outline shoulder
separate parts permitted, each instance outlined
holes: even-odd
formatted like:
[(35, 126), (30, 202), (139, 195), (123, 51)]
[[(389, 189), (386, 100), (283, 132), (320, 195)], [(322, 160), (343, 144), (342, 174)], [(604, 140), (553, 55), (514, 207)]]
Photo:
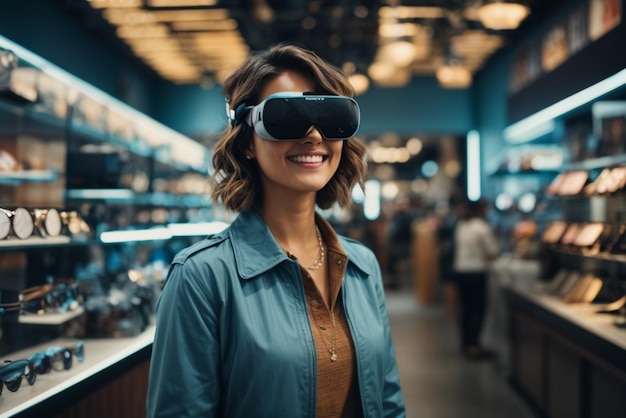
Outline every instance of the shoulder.
[(208, 289), (224, 285), (218, 284), (234, 270), (234, 263), (232, 254), (232, 246), (228, 245), (229, 235), (222, 232), (208, 237), (185, 248), (176, 254), (171, 263), (168, 274), (163, 287), (171, 292), (176, 290), (197, 293), (206, 293)]
[(339, 240), (348, 257), (349, 261), (353, 262), (356, 266), (365, 272), (370, 273), (378, 267), (378, 262), (374, 253), (371, 249), (359, 241), (340, 235), (338, 235)]
[(184, 264), (189, 261), (211, 255), (224, 249), (224, 244), (229, 238), (227, 233), (222, 232), (222, 233), (211, 235), (200, 241), (185, 248), (176, 254), (171, 264)]

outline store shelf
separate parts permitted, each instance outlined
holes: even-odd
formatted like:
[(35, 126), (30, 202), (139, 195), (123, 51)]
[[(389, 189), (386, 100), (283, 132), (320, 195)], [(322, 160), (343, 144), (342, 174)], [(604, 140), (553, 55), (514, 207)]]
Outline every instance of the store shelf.
[(111, 203), (119, 203), (143, 206), (176, 207), (211, 207), (211, 201), (209, 197), (205, 195), (186, 194), (182, 195), (167, 193), (155, 193), (137, 194), (129, 189), (67, 189), (66, 194), (66, 200), (87, 200), (91, 201), (98, 200)]
[(79, 137), (81, 139), (97, 143), (117, 145), (140, 157), (149, 158), (153, 156), (153, 151), (151, 147), (144, 143), (138, 140), (127, 140), (103, 130), (96, 129), (87, 125), (72, 125), (68, 131), (71, 138)]
[(522, 285), (510, 284), (506, 286), (506, 290), (519, 296), (570, 323), (575, 325), (581, 329), (600, 338), (616, 347), (626, 351), (626, 330), (618, 328), (619, 325), (623, 325), (623, 317), (610, 314), (601, 314), (596, 312), (601, 308), (593, 304), (567, 304), (553, 296), (542, 293), (542, 285), (537, 282)]
[(134, 202), (139, 205), (145, 205), (165, 207), (211, 207), (211, 201), (209, 197), (205, 195), (193, 195), (189, 194), (185, 195), (179, 195), (167, 193), (150, 193), (152, 194), (137, 195)]
[[(201, 143), (174, 130), (0, 36), (0, 48), (11, 50), (19, 60), (18, 68), (30, 67), (38, 81), (30, 86), (39, 94), (37, 103), (28, 103), (16, 97), (0, 99), (0, 132), (10, 141), (3, 147), (24, 167), (52, 168), (56, 170), (0, 172), (0, 186), (11, 186), (4, 197), (5, 207), (52, 208), (69, 212), (68, 222), (74, 221), (74, 211), (80, 221), (88, 221), (89, 225), (81, 224), (81, 230), (92, 232), (46, 238), (37, 233), (28, 239), (21, 240), (12, 235), (0, 242), (0, 251), (5, 268), (0, 275), (14, 288), (38, 284), (45, 279), (56, 280), (75, 277), (75, 272), (101, 266), (100, 260), (122, 255), (120, 269), (130, 269), (133, 256), (145, 250), (160, 254), (169, 254), (168, 239), (192, 243), (193, 238), (223, 229), (226, 225), (207, 222), (193, 224), (181, 223), (151, 227), (143, 215), (157, 208), (150, 215), (169, 213), (161, 219), (204, 219), (201, 209), (212, 207), (210, 199), (206, 194), (144, 193), (153, 186), (156, 190), (190, 192), (202, 191), (211, 163), (211, 151)], [(85, 363), (75, 362), (71, 370), (39, 375), (33, 387), (24, 382), (16, 393), (5, 391), (0, 398), (0, 416), (61, 416), (89, 392), (100, 394), (106, 403), (111, 401), (111, 393), (106, 391), (112, 381), (124, 381), (132, 368), (142, 383), (146, 381), (149, 352), (155, 328), (150, 328), (136, 338), (114, 338), (118, 329), (96, 334), (102, 337), (85, 340)], [(4, 332), (6, 350), (21, 349), (3, 356), (8, 360), (16, 360), (55, 345), (74, 345), (75, 341), (58, 338), (71, 328), (72, 335), (96, 335), (89, 332), (92, 316), (88, 309), (81, 307), (68, 313), (16, 315), (15, 332)], [(98, 269), (98, 283), (106, 292), (120, 277), (104, 274)], [(131, 384), (132, 401), (145, 407), (145, 391)], [(115, 157), (97, 164), (87, 158), (90, 151)], [(102, 412), (101, 403), (86, 415), (120, 416), (116, 411)], [(129, 226), (124, 231), (100, 231), (117, 225)], [(137, 248), (138, 241), (147, 241), (148, 245)], [(24, 280), (15, 282), (14, 275)]]
[[(17, 392), (3, 391), (0, 401), (0, 418), (12, 417), (46, 401), (82, 383), (137, 353), (151, 345), (154, 338), (154, 326), (149, 326), (143, 333), (136, 337), (103, 339), (84, 339), (84, 348), (85, 358), (83, 364), (74, 359), (72, 368), (64, 371), (52, 371), (46, 374), (38, 375), (35, 383), (30, 387), (25, 381)], [(77, 340), (67, 339), (58, 339), (45, 343), (5, 355), (3, 359), (12, 360), (27, 358), (35, 352), (42, 351), (51, 346), (73, 346)]]
[[(50, 128), (63, 129), (66, 127), (66, 123), (65, 119), (60, 118), (45, 109), (41, 109), (33, 105), (16, 106), (14, 102), (9, 102), (0, 100), (0, 113), (4, 113), (17, 118), (27, 118), (29, 121), (34, 122), (38, 125), (43, 125)], [(28, 124), (23, 124), (22, 129), (28, 130)]]
[(72, 242), (70, 237), (66, 236), (48, 237), (45, 238), (33, 236), (25, 239), (10, 238), (5, 240), (0, 241), (0, 249), (21, 249), (41, 247), (56, 246), (69, 244)]
[(98, 200), (107, 202), (126, 203), (130, 204), (133, 203), (136, 195), (131, 189), (97, 189), (70, 189), (66, 190), (66, 200)]
[(592, 170), (624, 164), (626, 164), (626, 154), (620, 154), (620, 155), (601, 157), (588, 159), (581, 162), (571, 163), (565, 166), (562, 171), (587, 170)]
[(71, 311), (55, 313), (53, 312), (47, 312), (41, 315), (33, 314), (22, 314), (18, 316), (18, 322), (22, 324), (39, 325), (60, 325), (80, 316), (84, 313), (84, 308), (81, 306)]
[(513, 176), (517, 177), (536, 176), (542, 176), (550, 178), (555, 176), (559, 174), (561, 170), (523, 170), (515, 171), (504, 169), (498, 169), (489, 175), (494, 177)]
[(22, 171), (0, 172), (0, 185), (18, 185), (25, 182), (54, 182), (57, 180), (58, 176), (57, 172), (50, 170), (20, 170)]

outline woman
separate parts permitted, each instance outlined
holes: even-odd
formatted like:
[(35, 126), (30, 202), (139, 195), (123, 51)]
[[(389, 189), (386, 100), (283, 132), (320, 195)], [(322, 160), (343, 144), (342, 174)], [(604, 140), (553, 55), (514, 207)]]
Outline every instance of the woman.
[(215, 146), (212, 200), (239, 214), (228, 229), (180, 252), (174, 259), (158, 305), (147, 404), (149, 417), (400, 417), (405, 413), (379, 269), (373, 253), (360, 243), (336, 235), (329, 223), (316, 212), (316, 206), (324, 210), (336, 203), (348, 208), (353, 186), (362, 185), (366, 171), (363, 144), (352, 138), (359, 125), (359, 111), (347, 78), (311, 52), (291, 45), (279, 45), (252, 57), (223, 84), (231, 125)]
[(461, 349), (467, 358), (476, 360), (492, 358), (493, 353), (483, 348), (480, 341), (488, 299), (488, 289), (487, 285), (489, 264), (498, 256), (499, 250), (498, 242), (492, 229), (486, 220), (487, 203), (483, 200), (466, 202), (462, 214), (456, 224), (454, 235), (454, 274), (459, 293), (459, 325), (461, 344)]

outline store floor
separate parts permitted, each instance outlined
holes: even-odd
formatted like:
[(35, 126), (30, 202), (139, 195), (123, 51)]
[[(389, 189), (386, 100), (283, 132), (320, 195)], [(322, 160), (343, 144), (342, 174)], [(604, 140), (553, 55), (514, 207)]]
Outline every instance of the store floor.
[(499, 361), (469, 361), (461, 356), (458, 349), (455, 323), (446, 313), (441, 305), (429, 307), (420, 306), (411, 290), (387, 290), (388, 307), (394, 341), (398, 358), (401, 382), (409, 418), (537, 418), (525, 402), (507, 381)]

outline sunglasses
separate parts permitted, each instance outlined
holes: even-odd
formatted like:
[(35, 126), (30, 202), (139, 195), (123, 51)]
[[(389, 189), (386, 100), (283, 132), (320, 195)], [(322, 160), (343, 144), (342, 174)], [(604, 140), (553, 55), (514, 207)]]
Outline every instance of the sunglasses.
[(50, 347), (43, 351), (34, 353), (27, 359), (32, 362), (36, 372), (40, 374), (45, 374), (53, 370), (59, 371), (68, 370), (72, 367), (73, 361), (73, 354), (81, 364), (84, 360), (84, 341), (80, 341), (73, 347), (68, 347), (56, 346)]
[(360, 110), (356, 101), (350, 97), (293, 92), (279, 92), (271, 95), (257, 105), (247, 107), (246, 124), (254, 129), (257, 135), (264, 139), (276, 141), (298, 140), (306, 136), (312, 126), (316, 127), (326, 140), (345, 140), (355, 135), (360, 123)]
[(36, 372), (33, 363), (29, 360), (19, 360), (15, 361), (7, 361), (4, 365), (0, 366), (0, 395), (4, 386), (2, 383), (6, 384), (8, 391), (15, 392), (20, 388), (23, 376), (25, 377), (30, 385), (34, 385), (36, 378)]
[(18, 296), (19, 300), (15, 302), (0, 304), (0, 315), (6, 312), (15, 311), (19, 311), (24, 314), (29, 314), (29, 313), (41, 315), (50, 312), (54, 312), (58, 313), (75, 310), (79, 305), (75, 290), (78, 286), (78, 283), (69, 284), (61, 283), (55, 284), (48, 284), (36, 286), (20, 291)]

